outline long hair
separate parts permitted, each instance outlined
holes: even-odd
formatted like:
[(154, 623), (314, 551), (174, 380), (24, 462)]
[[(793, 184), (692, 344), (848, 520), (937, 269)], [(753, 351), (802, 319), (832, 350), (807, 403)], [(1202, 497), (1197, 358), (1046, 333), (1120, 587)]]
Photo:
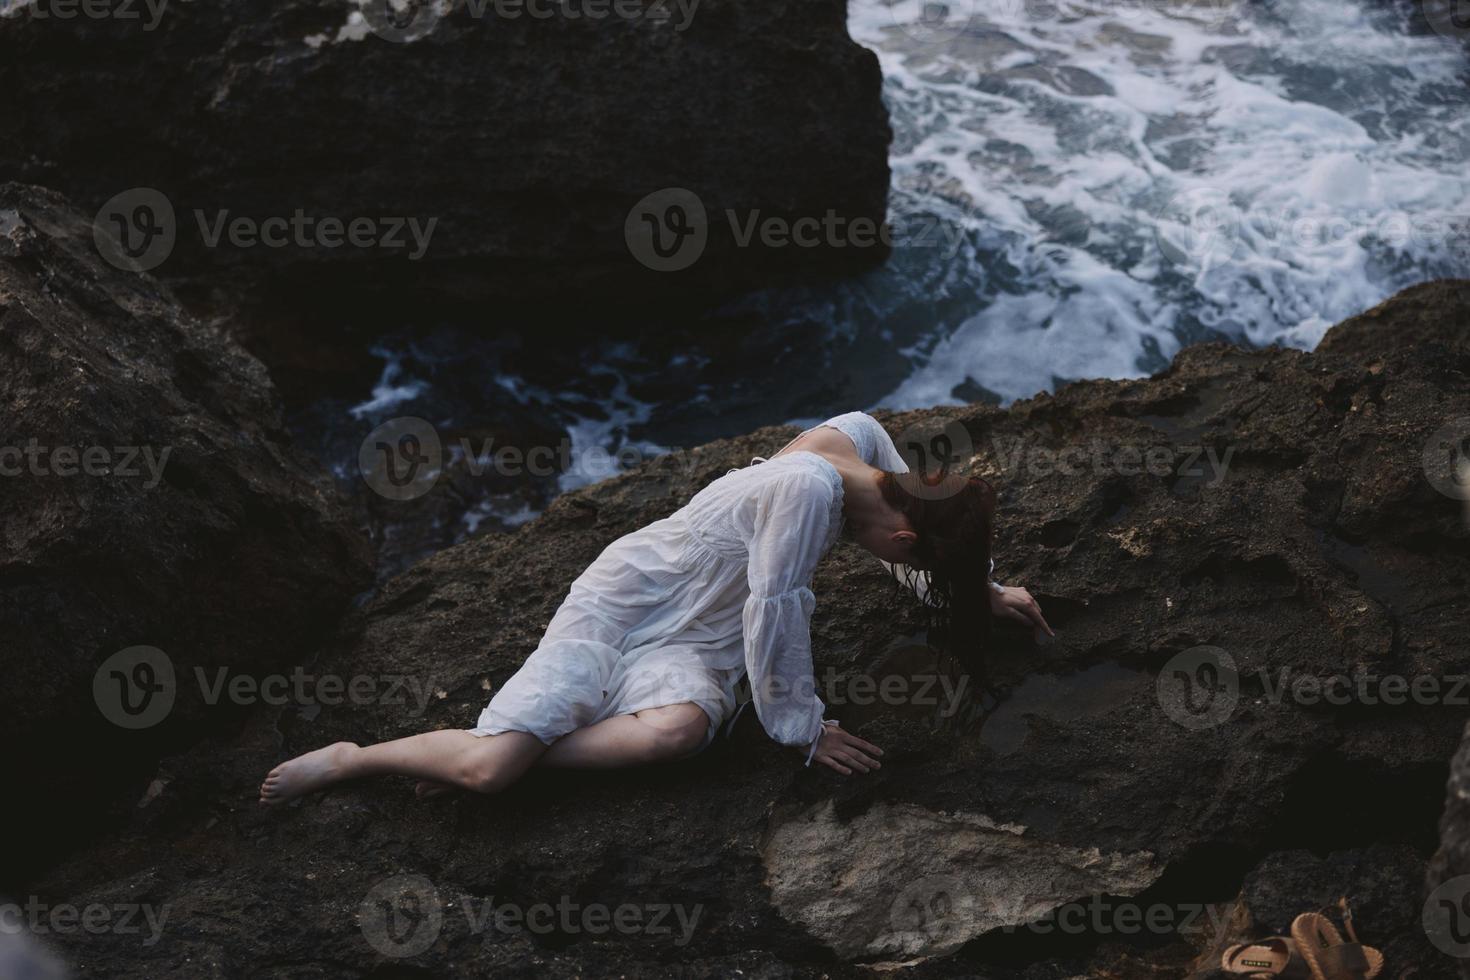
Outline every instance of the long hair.
[(965, 666), (977, 666), (990, 638), (991, 617), (988, 587), (996, 501), (994, 489), (983, 479), (952, 474), (932, 475), (883, 471), (878, 483), (884, 502), (905, 517), (917, 536), (912, 548), (915, 562), (926, 570), (895, 565), (895, 575), (908, 576), (906, 583), (925, 598), (932, 625), (945, 635), (945, 645)]

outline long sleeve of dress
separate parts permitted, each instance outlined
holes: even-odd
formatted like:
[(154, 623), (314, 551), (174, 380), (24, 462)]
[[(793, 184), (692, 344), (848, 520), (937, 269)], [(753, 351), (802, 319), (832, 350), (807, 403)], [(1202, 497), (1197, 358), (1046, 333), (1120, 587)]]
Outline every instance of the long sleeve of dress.
[(809, 586), (813, 570), (825, 551), (833, 518), (833, 487), (813, 474), (793, 473), (764, 487), (757, 501), (749, 549), (748, 581), (750, 593), (743, 610), (746, 666), (758, 719), (774, 741), (791, 746), (812, 746), (820, 733), (825, 706), (816, 692), (808, 624), (816, 601)]

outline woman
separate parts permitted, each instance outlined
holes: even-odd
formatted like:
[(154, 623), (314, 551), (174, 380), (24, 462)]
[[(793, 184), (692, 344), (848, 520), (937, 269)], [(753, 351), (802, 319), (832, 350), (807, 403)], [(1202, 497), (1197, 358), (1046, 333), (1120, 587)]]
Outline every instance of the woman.
[(825, 706), (815, 691), (809, 633), (812, 571), (843, 529), (950, 619), (952, 642), (980, 643), (993, 612), (1052, 633), (1028, 592), (988, 582), (994, 496), (983, 480), (953, 476), (929, 482), (908, 473), (908, 467), (879, 423), (863, 413), (848, 413), (806, 431), (775, 455), (715, 480), (675, 514), (614, 541), (574, 583), (537, 649), (494, 697), (471, 731), (441, 730), (366, 747), (343, 742), (294, 758), (270, 771), (259, 789), (262, 803), (277, 804), (346, 780), (375, 774), (417, 777), (421, 797), (457, 788), (492, 794), (510, 786), (532, 766), (611, 768), (679, 759), (706, 747), (736, 710), (736, 685), (748, 674), (757, 717), (771, 738), (844, 775), (877, 769), (882, 750), (823, 718)]

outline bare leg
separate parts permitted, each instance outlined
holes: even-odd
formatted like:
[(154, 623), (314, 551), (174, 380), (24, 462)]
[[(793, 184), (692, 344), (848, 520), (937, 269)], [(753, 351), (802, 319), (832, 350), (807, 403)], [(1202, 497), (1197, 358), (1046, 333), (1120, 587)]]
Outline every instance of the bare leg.
[(346, 741), (297, 757), (273, 769), (262, 783), (260, 797), (262, 803), (276, 804), (326, 788), (344, 780), (376, 775), (401, 775), (484, 793), (498, 792), (517, 780), (548, 748), (534, 736), (519, 731), (479, 737), (460, 730), (439, 730), (362, 748)]
[[(536, 764), (556, 768), (593, 769), (619, 768), (673, 760), (688, 756), (701, 747), (708, 731), (709, 717), (696, 705), (687, 702), (614, 717), (570, 733), (558, 740), (536, 760)], [(417, 784), (416, 793), (420, 798), (430, 798), (452, 791), (455, 787), (448, 783), (425, 780)]]
[(558, 740), (537, 760), (538, 764), (550, 767), (594, 769), (627, 767), (683, 758), (699, 750), (706, 736), (710, 720), (707, 714), (695, 704), (686, 702), (613, 717), (571, 733)]

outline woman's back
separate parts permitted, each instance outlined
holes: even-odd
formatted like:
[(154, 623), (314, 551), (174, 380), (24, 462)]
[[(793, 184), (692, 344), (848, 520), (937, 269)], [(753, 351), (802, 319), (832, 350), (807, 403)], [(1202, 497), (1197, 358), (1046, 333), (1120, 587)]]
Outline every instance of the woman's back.
[(836, 539), (842, 524), (843, 485), (840, 470), (847, 460), (904, 472), (907, 468), (880, 424), (864, 413), (855, 412), (837, 416), (800, 434), (769, 459), (730, 472), (701, 490), (677, 514), (700, 541), (727, 557), (744, 557), (763, 497), (769, 498), (772, 484), (780, 485), (790, 497), (805, 493), (819, 496), (829, 506), (829, 528), (820, 546), (824, 552)]

